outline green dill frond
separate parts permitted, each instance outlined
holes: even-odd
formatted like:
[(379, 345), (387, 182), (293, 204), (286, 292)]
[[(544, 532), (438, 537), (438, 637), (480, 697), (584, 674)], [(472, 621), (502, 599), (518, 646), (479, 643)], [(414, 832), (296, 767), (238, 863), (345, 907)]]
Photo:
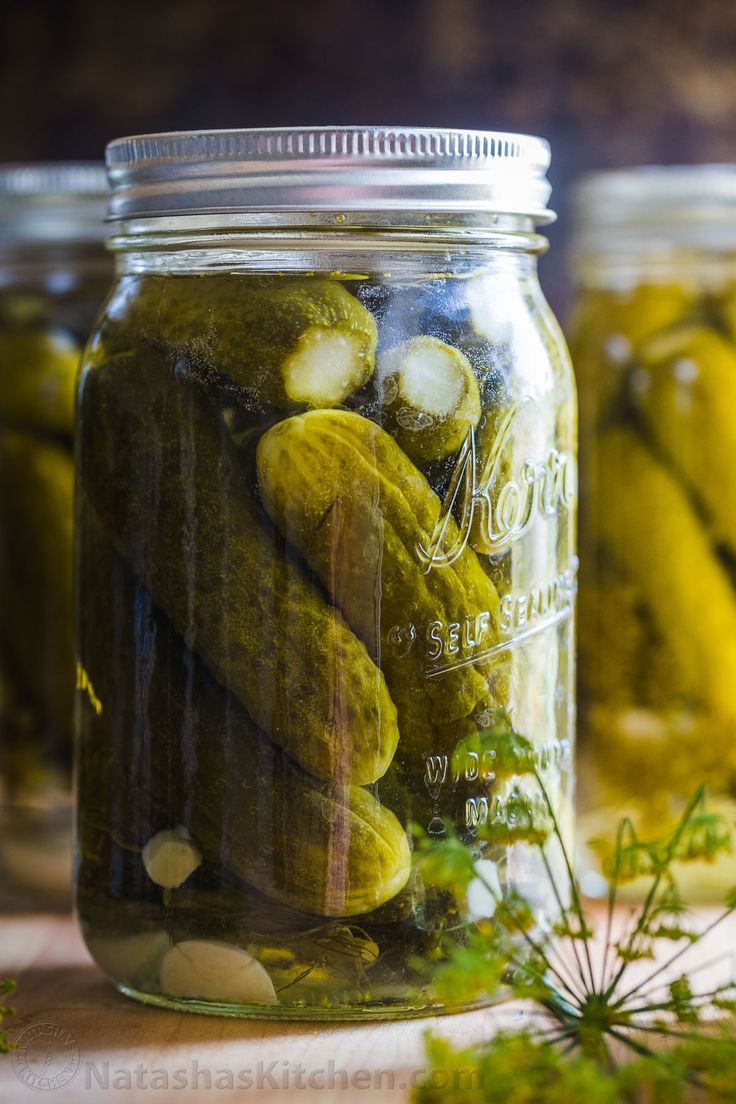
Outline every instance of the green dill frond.
[(536, 925), (536, 918), (534, 912), (526, 898), (511, 887), (499, 903), (494, 914), (494, 921), (507, 932), (528, 932)]
[(553, 933), (559, 938), (584, 941), (592, 940), (594, 934), (593, 930), (585, 924), (581, 924), (577, 919), (572, 920), (568, 917), (559, 917), (552, 926)]
[(498, 781), (534, 773), (536, 768), (535, 753), (532, 743), (514, 731), (507, 713), (502, 709), (493, 710), (487, 726), (462, 739), (457, 746), (452, 756), (453, 774), (459, 774), (470, 752), (475, 756), (485, 776), (491, 775)]
[(659, 867), (659, 844), (639, 840), (634, 826), (628, 817), (620, 822), (614, 843), (606, 839), (591, 839), (589, 846), (598, 855), (602, 870), (608, 881), (619, 886), (624, 885), (644, 877), (651, 877)]
[(736, 1034), (732, 1023), (727, 1023), (712, 1035), (689, 1038), (675, 1044), (669, 1052), (669, 1059), (684, 1085), (700, 1085), (702, 1101), (733, 1101), (736, 1090)]
[(722, 986), (714, 995), (712, 999), (713, 1008), (727, 1013), (732, 1016), (736, 1016), (736, 982), (731, 982), (726, 985)]
[(445, 835), (441, 838), (430, 836), (415, 828), (415, 861), (426, 883), (441, 889), (451, 890), (464, 900), (469, 885), (476, 878), (476, 870), (472, 854), (464, 843), (460, 841), (451, 822), (445, 821)]
[[(10, 1049), (10, 1043), (6, 1033), (3, 1029), (3, 1025), (6, 1018), (15, 1014), (15, 1008), (4, 1004), (0, 1004), (0, 1053), (8, 1053)], [(14, 994), (16, 990), (16, 982), (11, 979), (2, 979), (0, 982), (0, 998)]]
[(509, 949), (501, 946), (497, 941), (481, 930), (470, 934), (467, 945), (454, 947), (451, 959), (437, 967), (434, 974), (434, 987), (439, 998), (450, 1003), (469, 1002), (482, 999), (485, 995), (499, 991), (509, 968)]
[(670, 1011), (678, 1023), (696, 1025), (700, 1018), (695, 996), (689, 980), (686, 975), (682, 975), (669, 984), (668, 989), (670, 1001)]
[(502, 804), (478, 831), (478, 839), (492, 845), (501, 846), (509, 846), (518, 842), (522, 842), (540, 845), (546, 843), (553, 830), (552, 823), (535, 801), (526, 793), (514, 786)]
[[(721, 911), (699, 932), (677, 887), (676, 865), (682, 862), (709, 862), (733, 848), (733, 828), (723, 817), (708, 811), (705, 787), (698, 788), (674, 829), (661, 839), (641, 840), (630, 820), (622, 820), (613, 842), (596, 842), (610, 886), (602, 954), (596, 941), (595, 927), (584, 910), (568, 853), (550, 800), (536, 771), (540, 802), (529, 790), (513, 789), (500, 817), (478, 830), (478, 844), (506, 845), (523, 840), (538, 851), (559, 911), (556, 921), (541, 927), (534, 909), (516, 890), (487, 886), (495, 901), (494, 914), (461, 938), (446, 932), (435, 979), (438, 995), (451, 1003), (477, 999), (501, 989), (530, 1003), (538, 1011), (532, 1026), (522, 1031), (502, 1033), (481, 1046), (458, 1052), (436, 1038), (427, 1045), (433, 1073), (414, 1093), (415, 1101), (472, 1104), (665, 1104), (736, 1099), (736, 983), (729, 982), (704, 992), (694, 988), (695, 973), (674, 972), (683, 956), (736, 910), (736, 887), (727, 896)], [(446, 839), (418, 840), (417, 852), (426, 878), (439, 871), (442, 888), (455, 894), (461, 911), (469, 885), (479, 876), (477, 864), (448, 826)], [(641, 904), (620, 917), (616, 906), (620, 887), (643, 876), (649, 880)], [(549, 855), (552, 846), (563, 856), (563, 877)], [(460, 1085), (458, 1072), (476, 1079)], [(639, 963), (634, 982), (629, 969)]]
[(667, 857), (667, 861), (690, 862), (714, 862), (722, 853), (730, 853), (733, 849), (733, 829), (727, 818), (720, 814), (709, 812), (706, 807), (707, 791), (706, 786), (700, 786), (680, 824), (672, 834), (671, 849)]
[(531, 1032), (499, 1033), (485, 1046), (476, 1050), (455, 1051), (433, 1038), (428, 1045), (429, 1066), (423, 1084), (416, 1090), (414, 1099), (422, 1104), (484, 1104), (490, 1102), (501, 1104), (616, 1104), (619, 1098), (601, 1077), (597, 1065), (583, 1055), (565, 1059), (555, 1048), (540, 1040)]

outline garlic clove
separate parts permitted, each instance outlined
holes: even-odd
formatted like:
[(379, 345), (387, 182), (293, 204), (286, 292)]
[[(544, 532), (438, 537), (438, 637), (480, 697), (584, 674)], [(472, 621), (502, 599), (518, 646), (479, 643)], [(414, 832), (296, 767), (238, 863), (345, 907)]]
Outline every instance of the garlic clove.
[(241, 948), (223, 942), (200, 940), (187, 940), (173, 946), (164, 957), (160, 971), (160, 987), (165, 994), (176, 997), (238, 1003), (277, 1004), (278, 1000), (271, 978), (258, 960)]
[(142, 857), (147, 874), (157, 884), (166, 889), (178, 888), (201, 865), (202, 859), (201, 853), (192, 842), (187, 829), (178, 825), (175, 829), (161, 831), (155, 834), (143, 848)]

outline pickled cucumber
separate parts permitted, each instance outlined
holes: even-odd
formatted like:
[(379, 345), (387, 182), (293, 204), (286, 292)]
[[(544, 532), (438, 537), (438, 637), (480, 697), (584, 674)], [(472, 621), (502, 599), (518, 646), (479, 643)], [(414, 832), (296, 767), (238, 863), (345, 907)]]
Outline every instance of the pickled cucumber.
[(220, 682), (240, 700), (256, 724), (315, 776), (334, 781), (368, 783), (384, 774), (399, 741), (395, 711), (382, 674), (340, 614), (286, 552), (282, 541), (261, 517), (247, 477), (239, 470), (235, 448), (220, 416), (198, 390), (177, 379), (177, 364), (152, 351), (120, 354), (107, 361), (98, 348), (99, 363), (85, 371), (82, 381), (85, 415), (81, 436), (82, 471), (87, 475), (85, 489), (116, 543), (182, 636)]
[(135, 345), (141, 340), (162, 344), (180, 357), (180, 371), (222, 390), (226, 384), (243, 405), (259, 410), (268, 407), (335, 407), (364, 385), (374, 371), (377, 329), (373, 315), (336, 280), (280, 277), (255, 282), (251, 277), (230, 274), (226, 277), (176, 277), (124, 285), (122, 296), (126, 321), (125, 338)]
[[(685, 685), (694, 684), (707, 705), (718, 715), (736, 720), (736, 595), (692, 506), (679, 484), (630, 430), (616, 428), (601, 436), (599, 454), (601, 486), (606, 488), (605, 508), (598, 513), (600, 539), (623, 571), (635, 581), (680, 668)], [(646, 504), (646, 514), (642, 515), (642, 503)]]
[(580, 385), (581, 424), (584, 431), (610, 421), (611, 415), (624, 406), (628, 396), (628, 376), (634, 355), (641, 344), (655, 335), (694, 313), (698, 306), (694, 290), (680, 283), (641, 284), (617, 291), (601, 288), (589, 289), (575, 307), (569, 325), (571, 353)]
[[(685, 680), (668, 641), (657, 627), (637, 581), (608, 562), (589, 566), (581, 579), (579, 606), (578, 646), (581, 659), (581, 678), (585, 693), (592, 702), (605, 703), (605, 714), (640, 707), (648, 709), (671, 708), (674, 696), (691, 704), (698, 698), (698, 688), (691, 677)], [(609, 560), (604, 550), (601, 560)]]
[[(599, 356), (604, 353), (614, 361), (627, 360), (630, 353), (657, 333), (686, 318), (697, 310), (698, 299), (695, 288), (681, 282), (671, 283), (647, 283), (620, 290), (602, 289), (589, 290), (576, 307), (571, 319), (570, 332), (585, 335), (587, 346)], [(623, 341), (626, 347), (616, 348)]]
[(27, 695), (38, 707), (48, 727), (59, 734), (60, 750), (70, 750), (74, 685), (73, 636), (73, 460), (66, 449), (21, 432), (0, 433), (0, 607), (2, 611), (1, 644), (20, 695)]
[(76, 375), (81, 351), (72, 340), (63, 333), (10, 330), (0, 334), (0, 422), (11, 426), (71, 436), (73, 429)]
[(472, 366), (466, 356), (458, 349), (435, 337), (420, 335), (384, 353), (380, 363), (380, 388), (383, 398), (383, 417), (406, 454), (412, 458), (421, 461), (440, 459), (457, 451), (465, 439), (469, 429), (477, 426), (481, 412), (479, 389)]
[[(451, 566), (425, 570), (416, 550), (419, 544), (428, 545), (440, 512), (440, 500), (388, 433), (359, 415), (345, 411), (315, 411), (284, 420), (262, 436), (257, 452), (259, 483), (264, 505), (283, 536), (304, 557), (366, 645), (370, 655), (379, 660), (399, 713), (401, 739), (418, 751), (429, 749), (432, 724), (467, 717), (488, 694), (488, 679), (474, 662), (495, 640), (499, 597), (472, 550), (467, 547)], [(446, 670), (440, 676), (428, 678), (428, 666), (438, 648)], [(448, 518), (447, 540), (451, 544), (457, 535), (453, 520)], [(441, 634), (450, 631), (451, 652), (444, 648)]]
[(660, 453), (686, 486), (703, 511), (715, 539), (726, 544), (736, 553), (736, 511), (732, 508), (736, 498), (736, 421), (732, 415), (736, 399), (736, 349), (727, 339), (708, 327), (698, 324), (678, 327), (659, 335), (639, 349), (638, 366), (632, 381), (632, 400), (644, 418), (648, 432)]
[[(126, 824), (125, 848), (135, 852), (134, 859), (144, 886), (145, 843), (165, 826), (182, 825), (203, 854), (202, 871), (224, 867), (271, 898), (300, 911), (321, 916), (353, 916), (376, 908), (400, 892), (410, 873), (410, 857), (406, 835), (395, 816), (359, 786), (331, 786), (311, 778), (257, 730), (240, 704), (214, 679), (184, 645), (125, 562), (113, 551), (87, 507), (87, 523), (80, 553), (82, 570), (94, 580), (98, 606), (88, 608), (81, 624), (81, 661), (99, 707), (82, 697), (83, 738), (80, 750), (80, 832), (84, 851), (92, 852), (99, 825)], [(109, 631), (109, 609), (114, 608), (113, 632)]]

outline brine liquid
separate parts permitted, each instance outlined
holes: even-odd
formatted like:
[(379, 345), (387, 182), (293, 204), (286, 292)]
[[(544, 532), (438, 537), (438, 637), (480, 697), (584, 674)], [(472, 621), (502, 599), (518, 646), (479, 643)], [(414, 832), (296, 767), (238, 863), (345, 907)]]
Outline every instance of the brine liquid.
[[(733, 815), (736, 726), (732, 689), (736, 668), (736, 604), (733, 513), (734, 424), (730, 396), (736, 366), (732, 288), (721, 280), (707, 280), (703, 277), (646, 282), (623, 291), (592, 289), (580, 299), (573, 323), (573, 353), (580, 383), (582, 451), (580, 649), (581, 691), (580, 791), (582, 799), (580, 832), (588, 838), (609, 832), (622, 815), (630, 815), (645, 837), (658, 837), (669, 829), (700, 782), (709, 783), (712, 807)], [(719, 896), (733, 881), (734, 860), (726, 858), (697, 881), (692, 870), (682, 871), (682, 885), (691, 897)], [(587, 856), (588, 888), (595, 893), (605, 890), (592, 855)]]
[[(572, 822), (573, 613), (578, 577), (573, 535), (576, 492), (575, 410), (570, 369), (532, 282), (504, 269), (469, 276), (342, 281), (272, 276), (124, 276), (90, 345), (80, 387), (79, 514), (79, 791), (78, 908), (88, 946), (102, 967), (132, 995), (195, 1010), (282, 1016), (400, 1015), (437, 1010), (430, 978), (448, 933), (457, 941), (496, 904), (476, 886), (466, 903), (424, 881), (412, 858), (412, 825), (441, 837), (450, 822), (502, 893), (512, 886), (528, 896), (541, 919), (554, 908), (537, 849), (522, 838), (492, 845), (478, 838), (482, 825), (507, 826), (516, 794), (544, 805), (533, 775), (500, 769), (493, 742), (512, 729), (531, 743), (534, 763), (567, 834)], [(310, 360), (320, 348), (358, 384), (329, 408), (289, 398), (288, 388), (323, 386)], [(396, 402), (398, 349), (427, 336), (436, 341), (412, 346), (432, 413)], [(455, 409), (444, 368), (472, 394), (461, 444), (444, 453)], [(221, 960), (244, 966), (258, 964), (240, 988), (221, 978)], [(503, 291), (504, 316), (492, 308)]]
[(57, 291), (34, 279), (6, 287), (0, 294), (0, 652), (0, 901), (4, 905), (36, 903), (69, 905), (71, 885), (71, 778), (75, 673), (72, 590), (73, 576), (73, 420), (75, 381), (83, 343), (105, 289), (104, 277), (75, 277), (70, 271), (55, 272)]

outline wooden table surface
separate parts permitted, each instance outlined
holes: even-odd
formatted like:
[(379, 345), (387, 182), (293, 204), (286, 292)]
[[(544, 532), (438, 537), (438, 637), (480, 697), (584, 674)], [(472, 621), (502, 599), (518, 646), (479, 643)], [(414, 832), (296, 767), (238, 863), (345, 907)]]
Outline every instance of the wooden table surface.
[[(521, 1022), (522, 1009), (510, 1005), (448, 1017), (362, 1024), (302, 1024), (195, 1016), (145, 1007), (119, 994), (91, 960), (72, 919), (63, 916), (23, 915), (0, 917), (0, 976), (17, 978), (16, 1015), (6, 1022), (11, 1041), (45, 1023), (59, 1026), (46, 1074), (66, 1081), (78, 1048), (78, 1067), (74, 1077), (61, 1087), (44, 1091), (25, 1085), (18, 1074), (29, 1076), (10, 1056), (0, 1056), (0, 1103), (10, 1104), (47, 1099), (72, 1104), (106, 1101), (162, 1104), (190, 1099), (224, 1102), (263, 1099), (271, 1104), (335, 1100), (343, 1104), (407, 1100), (412, 1077), (426, 1068), (423, 1035), (430, 1027), (459, 1043), (480, 1039), (500, 1025)], [(241, 1070), (252, 1079), (251, 1088), (238, 1081)], [(186, 1082), (186, 1088), (176, 1086), (176, 1071)], [(35, 1081), (44, 1071), (32, 1070)]]
[[(24, 1053), (32, 1054), (33, 1070), (13, 1056), (0, 1057), (0, 1104), (15, 1104), (47, 1098), (67, 1104), (141, 1101), (152, 1104), (195, 1099), (199, 1101), (266, 1100), (271, 1104), (335, 1100), (343, 1104), (408, 1100), (412, 1079), (427, 1069), (423, 1035), (429, 1028), (460, 1044), (482, 1039), (499, 1027), (524, 1023), (525, 1010), (513, 1004), (460, 1015), (385, 1023), (301, 1024), (194, 1016), (145, 1007), (119, 994), (89, 958), (73, 920), (65, 916), (22, 914), (0, 917), (0, 976), (17, 978), (16, 1015), (6, 1023), (11, 1041), (34, 1034), (40, 1042)], [(703, 961), (719, 956), (718, 976), (723, 976), (724, 956), (736, 948), (736, 921), (727, 925), (695, 954)], [(42, 1091), (24, 1084), (23, 1077), (39, 1085), (39, 1078), (57, 1078), (65, 1084)]]

